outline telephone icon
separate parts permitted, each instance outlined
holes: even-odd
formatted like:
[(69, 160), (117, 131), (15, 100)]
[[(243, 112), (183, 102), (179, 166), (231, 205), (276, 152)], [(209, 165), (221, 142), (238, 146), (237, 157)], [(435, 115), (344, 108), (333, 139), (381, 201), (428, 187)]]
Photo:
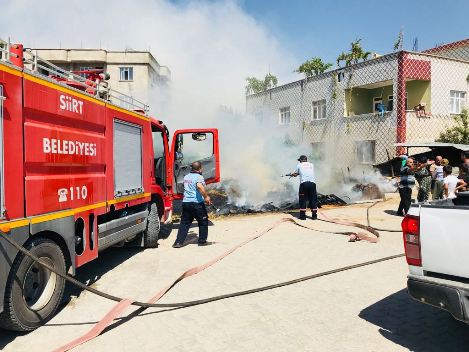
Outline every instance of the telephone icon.
[(58, 191), (59, 202), (66, 202), (67, 200), (68, 190), (65, 188), (60, 188)]

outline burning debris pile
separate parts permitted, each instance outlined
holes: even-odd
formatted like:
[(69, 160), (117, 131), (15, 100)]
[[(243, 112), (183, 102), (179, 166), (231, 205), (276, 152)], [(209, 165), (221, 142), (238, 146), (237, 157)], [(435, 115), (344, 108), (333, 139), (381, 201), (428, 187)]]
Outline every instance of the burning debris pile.
[[(244, 189), (239, 181), (234, 179), (226, 179), (220, 184), (207, 186), (207, 190), (212, 200), (213, 206), (208, 207), (208, 212), (218, 216), (223, 215), (250, 214), (273, 212), (285, 212), (297, 210), (299, 208), (298, 199), (297, 186), (290, 182), (278, 183), (276, 189), (266, 192), (260, 203), (259, 197), (252, 199), (251, 189)], [(330, 206), (343, 206), (352, 203), (371, 200), (382, 199), (385, 192), (395, 192), (397, 186), (394, 182), (390, 181), (379, 175), (373, 178), (351, 178), (345, 183), (334, 184), (337, 194), (322, 194), (318, 193), (318, 199), (319, 207)], [(175, 213), (181, 213), (180, 204), (176, 203), (174, 209)], [(334, 192), (333, 186), (323, 188)]]
[[(269, 201), (261, 205), (240, 204), (235, 201), (242, 197), (241, 193), (234, 182), (228, 182), (208, 190), (208, 194), (210, 195), (213, 205), (211, 210), (216, 211), (216, 215), (252, 214), (256, 213), (275, 212), (289, 211), (298, 209), (298, 200), (273, 201)], [(318, 199), (319, 207), (327, 205), (342, 206), (347, 204), (347, 202), (333, 194), (328, 195), (318, 194)], [(270, 194), (266, 199), (272, 199), (274, 195)]]
[(376, 184), (372, 183), (362, 184), (364, 183), (357, 183), (352, 189), (353, 192), (357, 192), (361, 193), (361, 199), (364, 200), (382, 199), (383, 198), (383, 194), (379, 187)]

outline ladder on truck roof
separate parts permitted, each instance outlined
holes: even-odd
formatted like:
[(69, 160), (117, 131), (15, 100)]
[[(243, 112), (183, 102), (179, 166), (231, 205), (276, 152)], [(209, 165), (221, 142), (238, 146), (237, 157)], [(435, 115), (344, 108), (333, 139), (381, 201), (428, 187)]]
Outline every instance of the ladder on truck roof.
[[(129, 110), (140, 112), (146, 115), (149, 111), (149, 106), (141, 101), (131, 96), (110, 88), (108, 83), (109, 75), (100, 69), (83, 71), (78, 72), (86, 75), (86, 78), (74, 72), (68, 71), (38, 56), (37, 51), (29, 48), (24, 48), (22, 61), (24, 66), (23, 67), (37, 75), (53, 81), (81, 91), (89, 95), (106, 101)], [(16, 44), (12, 44), (10, 40), (6, 41), (0, 38), (0, 61), (6, 62), (14, 65), (14, 61), (20, 59), (20, 56), (12, 51), (12, 47), (16, 47)]]

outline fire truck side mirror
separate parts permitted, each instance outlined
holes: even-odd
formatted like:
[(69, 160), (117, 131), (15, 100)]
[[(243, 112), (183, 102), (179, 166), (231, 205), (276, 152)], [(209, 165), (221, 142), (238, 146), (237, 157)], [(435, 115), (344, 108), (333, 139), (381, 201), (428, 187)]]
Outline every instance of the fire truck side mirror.
[(193, 133), (192, 135), (192, 139), (196, 141), (202, 141), (206, 140), (207, 136), (206, 137), (206, 133)]

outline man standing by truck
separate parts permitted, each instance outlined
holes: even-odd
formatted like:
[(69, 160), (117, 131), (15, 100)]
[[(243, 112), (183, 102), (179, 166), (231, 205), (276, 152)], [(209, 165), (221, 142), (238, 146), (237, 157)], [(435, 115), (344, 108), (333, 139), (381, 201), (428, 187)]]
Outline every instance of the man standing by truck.
[(299, 199), (300, 213), (299, 220), (306, 220), (306, 212), (307, 200), (312, 212), (312, 219), (317, 221), (317, 206), (318, 204), (316, 187), (314, 169), (314, 165), (307, 161), (307, 157), (305, 155), (301, 155), (298, 159), (299, 163), (296, 168), (295, 172), (288, 175), (292, 177), (300, 176)]
[(466, 187), (466, 183), (464, 180), (460, 179), (453, 175), (452, 176), (452, 171), (453, 171), (452, 167), (453, 166), (447, 165), (443, 167), (444, 173), (444, 198), (447, 199), (452, 199), (456, 198), (456, 192)]
[(442, 199), (443, 197), (443, 178), (444, 180), (443, 167), (442, 163), (443, 159), (442, 156), (436, 156), (434, 165), (432, 166), (431, 170), (432, 174), (432, 178), (434, 182), (434, 186), (432, 192), (432, 199)]
[(205, 182), (202, 173), (203, 169), (200, 162), (193, 162), (191, 165), (191, 172), (184, 177), (184, 196), (182, 204), (182, 212), (181, 219), (176, 241), (173, 245), (174, 248), (181, 248), (187, 236), (190, 227), (194, 219), (197, 220), (199, 228), (198, 246), (203, 246), (209, 244), (207, 241), (208, 233), (208, 216), (205, 204), (209, 205), (211, 204), (211, 200), (205, 189)]
[(399, 189), (400, 201), (397, 213), (398, 216), (404, 216), (408, 211), (410, 207), (411, 203), (412, 188), (414, 187), (415, 183), (415, 173), (416, 169), (414, 165), (414, 161), (413, 158), (407, 158), (405, 166), (401, 168), (400, 173)]

